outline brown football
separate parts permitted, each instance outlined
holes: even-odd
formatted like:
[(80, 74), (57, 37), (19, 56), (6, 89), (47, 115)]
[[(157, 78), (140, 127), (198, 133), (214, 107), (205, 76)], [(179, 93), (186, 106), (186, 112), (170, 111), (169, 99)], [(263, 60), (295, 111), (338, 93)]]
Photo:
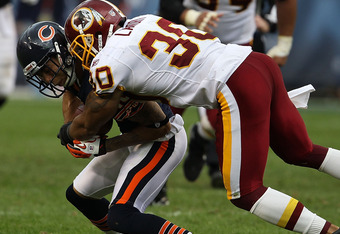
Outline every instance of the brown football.
[(111, 129), (113, 124), (113, 120), (112, 119), (110, 120), (105, 124), (104, 124), (100, 130), (99, 130), (97, 134), (101, 136), (106, 135)]
[[(113, 120), (111, 118), (111, 120), (107, 122), (107, 123), (103, 125), (101, 129), (98, 131), (97, 135), (103, 136), (107, 134), (111, 129), (113, 124)], [(82, 113), (84, 109), (84, 105), (80, 105), (77, 109), (74, 115), (75, 116), (76, 116)]]

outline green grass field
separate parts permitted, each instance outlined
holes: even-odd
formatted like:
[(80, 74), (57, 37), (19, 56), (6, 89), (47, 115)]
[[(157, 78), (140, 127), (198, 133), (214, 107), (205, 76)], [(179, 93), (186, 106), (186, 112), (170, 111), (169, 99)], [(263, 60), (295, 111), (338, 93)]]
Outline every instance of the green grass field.
[[(86, 220), (65, 198), (65, 191), (75, 177), (89, 161), (85, 159), (74, 159), (60, 144), (56, 137), (58, 130), (62, 123), (61, 101), (43, 99), (19, 100), (11, 99), (0, 111), (0, 150), (1, 154), (0, 173), (0, 234), (27, 233), (45, 234), (50, 233), (67, 233), (71, 234), (80, 233), (101, 233)], [(238, 209), (230, 204), (223, 189), (211, 189), (206, 167), (197, 182), (191, 183), (185, 180), (181, 164), (171, 176), (168, 182), (170, 205), (166, 207), (149, 207), (147, 211), (161, 216), (179, 225), (187, 228), (196, 234), (255, 233), (265, 234), (282, 233), (291, 233), (267, 223), (245, 211)], [(339, 181), (329, 176), (310, 169), (294, 167), (284, 163), (270, 151), (265, 177), (265, 185), (276, 189), (293, 196), (304, 204), (307, 208), (332, 222), (340, 224), (340, 216)], [(309, 109), (301, 111), (311, 137), (315, 143), (340, 149), (340, 104), (333, 100), (311, 100)], [(197, 117), (195, 108), (189, 108), (184, 116), (187, 129), (196, 121)]]

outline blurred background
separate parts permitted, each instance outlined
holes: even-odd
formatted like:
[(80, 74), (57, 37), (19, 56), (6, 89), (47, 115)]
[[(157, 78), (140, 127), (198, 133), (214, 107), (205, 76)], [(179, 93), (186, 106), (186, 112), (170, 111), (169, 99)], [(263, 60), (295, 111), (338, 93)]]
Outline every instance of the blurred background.
[[(339, 28), (340, 20), (340, 13), (339, 15), (340, 4), (340, 0), (328, 0), (324, 1), (314, 0), (298, 0), (298, 13), (297, 22), (294, 35), (294, 43), (287, 63), (282, 69), (286, 85), (288, 90), (311, 83), (318, 90), (312, 94), (315, 96), (340, 97), (340, 32)], [(37, 21), (46, 20), (53, 20), (63, 25), (65, 20), (69, 13), (75, 6), (81, 2), (80, 0), (12, 0), (16, 25), (18, 35), (31, 24)], [(139, 15), (149, 13), (158, 14), (159, 0), (110, 0), (115, 4), (130, 18)], [(13, 93), (17, 95), (27, 90), (27, 85), (21, 69), (17, 68), (16, 87)], [(32, 88), (29, 92), (36, 92)]]
[(288, 89), (294, 88), (306, 84), (311, 83), (318, 90), (313, 95), (339, 96), (340, 78), (340, 31), (338, 26), (340, 22), (340, 15), (338, 11), (340, 8), (340, 1), (336, 0), (328, 0), (324, 1), (312, 0), (298, 0), (298, 13), (297, 22), (294, 34), (294, 41), (292, 50), (287, 63), (282, 69), (286, 85)]

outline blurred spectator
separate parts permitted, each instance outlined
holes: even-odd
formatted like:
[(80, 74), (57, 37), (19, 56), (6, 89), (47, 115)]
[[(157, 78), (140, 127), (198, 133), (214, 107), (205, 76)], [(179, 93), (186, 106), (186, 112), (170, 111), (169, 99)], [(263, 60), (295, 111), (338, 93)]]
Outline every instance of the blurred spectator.
[(53, 0), (55, 1), (47, 0), (15, 0), (16, 18), (17, 22), (19, 25), (19, 32), (23, 31), (30, 25), (38, 21), (43, 20), (49, 20), (54, 21), (63, 26), (68, 14), (83, 0)]
[(254, 35), (253, 50), (259, 52), (264, 53), (268, 52), (269, 49), (275, 45), (277, 37), (277, 11), (275, 3), (275, 0), (263, 0), (261, 1), (257, 1), (257, 7), (255, 19), (256, 27), (256, 31)]
[[(129, 18), (135, 17), (140, 15), (149, 14), (157, 14), (158, 10), (159, 2), (159, 0), (124, 0), (125, 8), (122, 8), (120, 5), (119, 7), (128, 17)], [(113, 0), (110, 1), (114, 3), (114, 4), (118, 6), (117, 1)]]
[(0, 107), (4, 104), (9, 95), (14, 89), (15, 85), (17, 60), (16, 57), (16, 46), (17, 36), (14, 17), (13, 5), (10, 0), (2, 0), (0, 3)]
[(53, 10), (53, 15), (54, 21), (63, 26), (65, 22), (65, 21), (69, 14), (78, 4), (82, 2), (82, 0), (58, 0), (60, 1), (55, 0)]

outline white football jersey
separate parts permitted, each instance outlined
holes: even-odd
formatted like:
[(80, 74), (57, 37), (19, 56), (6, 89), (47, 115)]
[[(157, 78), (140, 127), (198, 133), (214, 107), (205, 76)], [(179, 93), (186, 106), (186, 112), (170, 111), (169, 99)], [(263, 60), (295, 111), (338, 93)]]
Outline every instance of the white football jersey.
[(8, 4), (0, 8), (0, 98), (8, 97), (15, 88), (17, 68), (16, 45), (17, 39), (17, 35), (13, 8), (12, 4)]
[(155, 97), (159, 99), (165, 99), (172, 105), (176, 107), (201, 106), (208, 108), (217, 108), (216, 96), (231, 75), (250, 53), (252, 48), (246, 46), (228, 45), (223, 44), (215, 37), (202, 31), (189, 29), (181, 25), (177, 25), (157, 16), (151, 15), (145, 15), (131, 19), (109, 39), (104, 47), (93, 60), (91, 66), (91, 80), (98, 94), (113, 92), (117, 87), (132, 94), (142, 96), (146, 98)]
[(218, 12), (219, 13), (223, 13), (223, 16), (221, 17), (217, 27), (213, 29), (212, 34), (218, 37), (223, 43), (246, 44), (253, 40), (253, 35), (256, 29), (255, 20), (255, 16), (256, 0), (221, 0), (217, 1), (205, 0), (184, 0), (183, 4), (185, 7), (199, 11), (205, 11), (209, 10)]

